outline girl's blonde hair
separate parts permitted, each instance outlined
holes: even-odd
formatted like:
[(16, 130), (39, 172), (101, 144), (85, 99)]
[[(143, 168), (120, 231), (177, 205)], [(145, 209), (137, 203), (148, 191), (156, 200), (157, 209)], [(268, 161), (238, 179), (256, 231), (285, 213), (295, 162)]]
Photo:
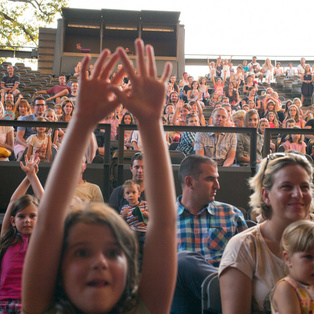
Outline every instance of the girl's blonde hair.
[(270, 119), (269, 121), (269, 115), (272, 114), (274, 115), (274, 121), (273, 121), (275, 128), (279, 128), (280, 126), (280, 124), (277, 118), (277, 113), (274, 111), (269, 111), (268, 113), (267, 111), (266, 118), (268, 121), (269, 123)]
[[(294, 141), (292, 139), (292, 135), (294, 134), (288, 134), (285, 139), (286, 140), (290, 142)], [(300, 144), (304, 141), (304, 136), (302, 133), (298, 141), (299, 145)], [(292, 127), (294, 128), (292, 129), (302, 129), (298, 126), (296, 125)]]
[(287, 252), (289, 254), (293, 254), (299, 252), (307, 252), (314, 249), (314, 222), (307, 220), (299, 220), (289, 225), (285, 230), (282, 237), (281, 246), (282, 250)]
[(52, 112), (54, 116), (54, 121), (57, 122), (58, 120), (57, 116), (54, 110), (55, 109), (49, 108), (44, 112), (44, 116), (46, 119), (46, 115), (50, 112)]

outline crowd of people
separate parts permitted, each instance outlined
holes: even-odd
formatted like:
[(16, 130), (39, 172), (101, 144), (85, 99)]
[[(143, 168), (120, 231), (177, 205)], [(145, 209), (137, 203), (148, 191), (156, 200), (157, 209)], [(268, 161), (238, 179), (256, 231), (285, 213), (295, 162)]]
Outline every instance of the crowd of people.
[[(296, 129), (312, 126), (314, 121), (311, 117), (307, 122), (300, 98), (285, 102), (284, 107), (275, 91), (269, 87), (263, 100), (257, 98), (258, 80), (270, 81), (273, 74), (269, 60), (260, 68), (255, 59), (232, 74), (232, 59), (209, 64), (214, 91), (209, 90), (207, 79), (196, 81), (185, 73), (179, 82), (171, 72), (171, 63), (166, 63), (161, 77), (157, 78), (153, 48), (136, 39), (137, 69), (121, 47), (112, 54), (104, 49), (90, 73), (87, 69), (91, 57), (86, 56), (76, 70), (79, 80), (73, 100), (58, 93), (73, 93), (67, 88), (55, 90), (55, 109), (47, 109), (45, 97), (37, 94), (31, 106), (15, 93), (18, 98), (11, 111), (20, 114), (19, 105), (24, 102), (24, 113), (20, 119), (26, 121), (69, 121), (69, 128), (48, 130), (44, 127), (29, 128), (18, 127), (15, 141), (13, 127), (2, 127), (1, 147), (15, 153), (15, 158), (26, 161), (20, 164), (26, 176), (13, 194), (3, 220), (0, 242), (0, 312), (5, 313), (167, 313), (177, 314), (201, 313), (201, 284), (208, 275), (219, 272), (222, 313), (309, 313), (314, 310), (314, 257), (313, 170), (311, 157), (306, 155), (306, 144)], [(110, 123), (112, 139), (116, 138), (118, 125), (137, 123), (138, 130), (125, 133), (124, 148), (137, 150), (131, 161), (132, 179), (113, 190), (107, 206), (103, 202), (100, 190), (83, 180), (84, 170), (95, 154), (102, 154), (101, 146), (94, 143), (103, 142), (104, 130), (94, 130), (99, 122)], [(257, 129), (257, 151), (258, 173), (248, 182), (253, 193), (250, 197), (250, 205), (258, 223), (249, 229), (246, 220), (250, 215), (229, 204), (214, 200), (220, 187), (218, 166), (248, 165), (250, 161), (250, 137), (245, 133), (204, 132), (164, 132), (163, 124), (182, 126), (248, 127)], [(281, 126), (295, 128), (296, 134), (281, 137), (285, 152), (271, 154), (262, 159), (264, 128)], [(175, 189), (168, 149), (169, 141), (178, 142), (177, 149), (182, 149), (187, 156), (180, 164), (179, 175), (182, 192), (175, 204)], [(52, 148), (57, 152), (44, 189), (36, 175), (41, 161), (52, 161)], [(145, 235), (141, 263), (138, 258), (139, 248), (134, 230), (137, 226)], [(203, 113), (206, 107), (214, 107), (210, 118), (207, 122)], [(36, 197), (25, 194), (30, 185)], [(3, 105), (0, 109), (1, 117), (8, 114)], [(15, 94), (2, 91), (2, 99)], [(66, 86), (65, 81), (60, 78), (60, 86)], [(117, 72), (113, 71), (120, 61)]]

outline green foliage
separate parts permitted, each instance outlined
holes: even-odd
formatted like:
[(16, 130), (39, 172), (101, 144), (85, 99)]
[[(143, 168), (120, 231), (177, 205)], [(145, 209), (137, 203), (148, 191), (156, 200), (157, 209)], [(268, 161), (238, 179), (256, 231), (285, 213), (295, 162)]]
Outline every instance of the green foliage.
[(33, 46), (38, 44), (38, 31), (39, 27), (49, 27), (56, 19), (60, 15), (62, 7), (66, 7), (69, 0), (0, 0), (0, 45), (9, 47), (12, 46)]

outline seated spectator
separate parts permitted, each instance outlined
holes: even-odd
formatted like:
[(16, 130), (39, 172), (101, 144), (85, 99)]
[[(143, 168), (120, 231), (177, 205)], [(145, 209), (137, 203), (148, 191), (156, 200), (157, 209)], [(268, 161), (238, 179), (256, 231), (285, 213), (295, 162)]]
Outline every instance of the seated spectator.
[(208, 102), (209, 96), (207, 82), (205, 77), (201, 77), (199, 80), (199, 91), (203, 93), (203, 101), (204, 103)]
[(253, 109), (260, 110), (261, 108), (261, 102), (256, 94), (256, 90), (253, 86), (249, 88), (249, 95), (242, 99), (242, 105), (248, 103), (249, 100), (253, 100), (255, 105), (255, 108)]
[(29, 104), (27, 100), (25, 99), (21, 99), (16, 108), (16, 116), (15, 114), (16, 120), (20, 120), (21, 118), (22, 117), (30, 114), (31, 109)]
[[(57, 94), (62, 91), (66, 89), (67, 89), (70, 94), (71, 92), (71, 91), (70, 87), (66, 85), (66, 79), (65, 75), (60, 75), (59, 78), (59, 85), (55, 85), (55, 86), (47, 90), (40, 90), (35, 92), (35, 94), (53, 94), (53, 95)], [(59, 103), (61, 99), (62, 98), (58, 97), (56, 99), (56, 103)]]
[(297, 72), (294, 68), (293, 70), (293, 64), (291, 63), (289, 63), (289, 66), (285, 73), (287, 77), (292, 77), (296, 75), (297, 75)]
[(281, 68), (281, 64), (282, 63), (278, 62), (277, 61), (276, 66), (274, 69), (274, 76), (277, 77), (275, 76), (279, 76), (283, 75), (283, 69)]
[[(186, 126), (187, 124), (186, 120), (186, 116), (191, 112), (191, 108), (189, 104), (184, 103), (183, 100), (179, 100), (177, 104), (175, 112), (172, 118), (172, 124), (175, 125), (182, 125)], [(178, 115), (180, 111), (180, 116), (178, 116)]]
[[(195, 133), (196, 132), (182, 132), (181, 138), (179, 143), (176, 149), (177, 150), (181, 151), (186, 155), (194, 154)], [(190, 126), (200, 126), (198, 117), (195, 113), (191, 113), (189, 114), (188, 114), (186, 119), (187, 121), (187, 125)]]
[[(202, 102), (198, 101), (190, 101), (189, 106), (190, 104), (191, 109), (190, 113), (193, 113), (197, 115), (199, 119), (199, 123), (201, 126), (205, 126), (206, 125), (205, 118), (203, 114), (203, 110), (202, 105), (205, 105)], [(186, 120), (187, 122), (187, 119)]]
[(81, 164), (81, 169), (77, 185), (75, 189), (74, 195), (84, 202), (104, 202), (103, 196), (101, 190), (98, 185), (88, 182), (82, 178), (87, 166), (85, 157), (83, 157)]
[(233, 109), (238, 110), (240, 107), (238, 103), (239, 103), (239, 94), (237, 88), (235, 88), (233, 83), (231, 82), (230, 81), (228, 88), (229, 89), (225, 92), (225, 96), (229, 99), (229, 102)]
[(205, 156), (191, 155), (182, 160), (179, 170), (179, 178), (182, 189), (182, 196), (179, 196), (177, 201), (178, 211), (177, 221), (178, 261), (178, 271), (176, 287), (171, 310), (171, 314), (182, 314), (201, 313), (201, 285), (204, 279), (210, 274), (217, 271), (222, 255), (227, 243), (234, 235), (239, 233), (246, 229), (247, 227), (242, 214), (236, 207), (222, 202), (215, 201), (216, 192), (220, 187), (218, 179), (219, 175), (216, 163), (211, 159)]
[(221, 96), (217, 93), (219, 92), (214, 91), (211, 95), (211, 97), (209, 101), (209, 105), (213, 107), (216, 107), (217, 104), (220, 103), (221, 99)]
[[(14, 146), (14, 151), (16, 159), (19, 161), (23, 154), (28, 145), (26, 141), (29, 136), (36, 133), (35, 132), (31, 127), (18, 127), (17, 130), (16, 138), (16, 142)], [(33, 102), (34, 112), (33, 114), (23, 116), (20, 120), (23, 121), (33, 121), (38, 117), (42, 117), (44, 113), (47, 108), (46, 103), (44, 98), (40, 96), (37, 96), (34, 100)]]
[[(11, 126), (0, 126), (0, 149), (1, 147), (0, 161), (6, 161), (10, 160), (8, 159), (9, 155), (13, 152), (14, 146), (14, 128)], [(1, 102), (0, 103), (0, 120), (3, 120), (4, 114), (4, 108)]]
[[(235, 133), (213, 132), (197, 132), (195, 138), (195, 142), (194, 149), (196, 154), (206, 156), (212, 158), (216, 162), (218, 166), (223, 166), (227, 167), (233, 165), (236, 153), (237, 141)], [(213, 127), (224, 127), (228, 119), (228, 114), (225, 108), (215, 108), (212, 113)]]
[(256, 88), (256, 90), (258, 90), (257, 88), (257, 84), (253, 79), (253, 74), (252, 76), (251, 74), (247, 76), (247, 79), (245, 84), (244, 82), (243, 89), (243, 93), (244, 95), (248, 95), (249, 93), (249, 88), (252, 87)]
[[(51, 137), (51, 145), (57, 150), (59, 147), (59, 145), (62, 141), (64, 134), (64, 133), (61, 129), (57, 128), (52, 128), (54, 129), (49, 129), (49, 134)], [(48, 108), (44, 113), (44, 118), (46, 118), (48, 122), (58, 122), (58, 119), (55, 113), (55, 112), (52, 108)]]
[(265, 117), (268, 121), (269, 123), (269, 127), (272, 128), (280, 128), (281, 125), (279, 121), (278, 122), (277, 113), (274, 111), (269, 111), (265, 113)]
[[(224, 126), (227, 127), (233, 127), (234, 125), (234, 124), (232, 120), (232, 108), (230, 104), (226, 102), (225, 103), (223, 98), (222, 108), (224, 108), (227, 112), (228, 115), (227, 120)], [(228, 101), (228, 99), (226, 96), (225, 100)]]
[(235, 112), (232, 115), (232, 120), (234, 124), (235, 127), (244, 127), (244, 121), (245, 113), (247, 113), (243, 110), (239, 110)]
[[(250, 162), (250, 134), (242, 133), (237, 134), (237, 139), (236, 158), (238, 163), (242, 166), (249, 166)], [(256, 128), (257, 131), (259, 120), (259, 116), (256, 110), (250, 109), (246, 114), (244, 120), (244, 127), (251, 128)], [(262, 159), (262, 153), (264, 140), (262, 135), (258, 134), (257, 135), (256, 158), (256, 163), (260, 163)]]
[[(223, 254), (219, 269), (219, 277), (222, 307), (223, 314), (246, 313), (270, 313), (269, 300), (269, 293), (279, 279), (285, 276), (284, 264), (280, 250), (280, 243), (284, 229), (293, 222), (304, 219), (308, 216), (312, 201), (312, 190), (313, 170), (311, 164), (303, 156), (289, 153), (284, 156), (272, 154), (263, 160), (258, 172), (250, 181), (250, 189), (255, 192), (250, 197), (250, 207), (261, 209), (265, 221), (231, 238)], [(299, 199), (298, 209), (296, 211), (295, 198)], [(288, 191), (283, 186), (289, 186)]]
[[(115, 112), (112, 112), (104, 119), (98, 122), (101, 123), (110, 124), (111, 126), (111, 133), (110, 138), (111, 140), (115, 140), (117, 136), (118, 129), (119, 123), (119, 119), (115, 116)], [(103, 130), (102, 130), (103, 132), (105, 131)]]
[[(125, 130), (124, 135), (124, 149), (131, 149), (133, 148), (132, 141), (133, 130)], [(129, 111), (125, 112), (121, 121), (121, 124), (124, 125), (128, 125), (135, 124), (135, 122), (133, 116)]]
[[(261, 134), (263, 137), (265, 133), (265, 129), (270, 127), (269, 122), (267, 119), (268, 118), (263, 118), (259, 120), (259, 126), (258, 130), (259, 134)], [(270, 149), (271, 153), (275, 152), (275, 145), (272, 140), (271, 138), (270, 141)]]
[[(293, 128), (296, 124), (295, 120), (291, 118), (290, 118), (286, 120), (285, 127), (282, 128)], [(281, 134), (281, 139), (280, 144), (283, 144), (285, 142), (287, 134), (281, 133), (282, 135)]]
[(48, 98), (47, 97), (47, 101), (57, 99), (56, 103), (58, 104), (62, 98), (62, 97), (66, 96), (69, 99), (75, 103), (76, 98), (78, 89), (78, 82), (75, 82), (75, 81), (71, 83), (71, 87), (70, 92), (68, 88), (66, 88), (56, 93), (52, 96)]
[(269, 84), (270, 84), (271, 80), (272, 80), (274, 68), (269, 58), (267, 58), (261, 69), (261, 75), (260, 73), (259, 77), (262, 83), (263, 82), (263, 78), (265, 78), (265, 82)]
[(291, 105), (288, 110), (288, 114), (286, 118), (283, 122), (283, 127), (286, 127), (286, 123), (287, 119), (291, 119), (290, 118), (295, 120), (296, 124), (297, 125), (301, 128), (304, 128), (305, 124), (305, 122), (304, 120), (300, 118), (299, 110), (297, 106), (295, 105)]
[(218, 94), (219, 95), (223, 95), (223, 90), (226, 78), (225, 76), (223, 80), (222, 80), (219, 76), (216, 80), (214, 76), (212, 79), (214, 85), (214, 89)]
[[(35, 159), (39, 157), (41, 162), (52, 162), (51, 139), (50, 135), (47, 134), (49, 129), (50, 128), (44, 127), (32, 127), (33, 131), (37, 133), (36, 134), (30, 135), (27, 139), (28, 147), (27, 152), (27, 156), (30, 161), (31, 155)], [(34, 121), (47, 122), (47, 120), (43, 117), (36, 117)]]
[(299, 78), (301, 78), (305, 71), (306, 62), (305, 58), (301, 58), (300, 63), (297, 67), (297, 70)]
[(60, 118), (59, 117), (59, 121), (64, 122), (69, 122), (73, 114), (75, 107), (73, 102), (67, 98), (65, 96), (62, 101), (60, 105), (61, 105), (62, 110), (62, 114)]
[(243, 69), (244, 75), (247, 75), (249, 71), (248, 63), (245, 59), (243, 62)]
[(14, 70), (13, 66), (9, 64), (7, 67), (7, 74), (1, 78), (1, 90), (4, 90), (5, 92), (6, 93), (10, 93), (14, 95), (12, 96), (16, 96), (16, 95), (21, 92), (18, 89), (20, 81), (19, 76), (15, 75), (14, 74)]
[(54, 106), (54, 110), (58, 118), (58, 121), (61, 117), (63, 112), (62, 107), (60, 104), (55, 104)]
[(192, 84), (194, 80), (193, 76), (189, 76), (188, 79), (188, 85), (185, 85), (183, 89), (183, 100), (184, 102), (188, 102), (188, 100), (187, 95), (188, 91), (192, 89)]
[(126, 180), (122, 187), (123, 189), (123, 196), (126, 200), (128, 204), (124, 205), (121, 210), (120, 214), (125, 221), (130, 225), (133, 225), (139, 222), (147, 223), (149, 218), (149, 214), (146, 201), (140, 201), (140, 187), (135, 181), (131, 180)]
[(7, 120), (14, 120), (15, 118), (15, 113), (16, 109), (13, 102), (5, 102), (4, 107), (5, 111), (4, 112), (4, 119)]
[[(304, 141), (304, 135), (298, 134), (290, 134), (286, 136), (286, 140), (283, 144), (283, 147), (284, 145), (286, 151), (291, 150), (298, 151), (303, 154), (306, 154), (306, 148), (307, 146), (305, 142)], [(300, 127), (296, 125), (292, 128), (295, 129), (300, 129)]]
[[(136, 182), (140, 187), (140, 193), (141, 191), (140, 198), (141, 200), (145, 200), (144, 183), (144, 165), (143, 154), (140, 152), (136, 153), (135, 153), (131, 160), (130, 169), (130, 170), (132, 174), (132, 180)], [(111, 194), (109, 200), (109, 205), (113, 208), (114, 208), (119, 214), (123, 206), (128, 204), (126, 199), (124, 198), (123, 191), (123, 186), (121, 185), (117, 187), (116, 187)]]
[(191, 85), (191, 89), (187, 91), (187, 98), (188, 102), (193, 101), (191, 100), (198, 101), (202, 101), (203, 99), (203, 91), (202, 93), (199, 89), (199, 83), (197, 81), (193, 81)]

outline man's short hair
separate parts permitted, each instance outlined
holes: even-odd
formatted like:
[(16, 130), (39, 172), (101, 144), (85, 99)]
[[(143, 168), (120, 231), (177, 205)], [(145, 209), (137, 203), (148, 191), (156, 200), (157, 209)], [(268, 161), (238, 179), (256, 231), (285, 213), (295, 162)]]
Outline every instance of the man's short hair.
[(33, 106), (34, 106), (37, 100), (41, 100), (45, 101), (46, 104), (45, 98), (42, 96), (38, 96), (34, 98), (33, 102)]
[(133, 164), (135, 160), (143, 160), (143, 156), (144, 156), (142, 152), (138, 152), (136, 153), (135, 153), (131, 159), (131, 167), (133, 167)]
[(203, 164), (209, 164), (214, 166), (217, 167), (217, 166), (216, 162), (212, 159), (206, 156), (198, 155), (192, 155), (188, 156), (181, 162), (180, 167), (178, 172), (178, 176), (181, 183), (181, 187), (185, 185), (185, 178), (186, 176), (190, 176), (194, 178), (195, 179), (197, 179), (201, 173), (200, 165)]
[(226, 109), (222, 106), (223, 107), (216, 107), (212, 112), (211, 116), (213, 116), (216, 112), (221, 110), (225, 111), (226, 116), (228, 116), (228, 113)]

